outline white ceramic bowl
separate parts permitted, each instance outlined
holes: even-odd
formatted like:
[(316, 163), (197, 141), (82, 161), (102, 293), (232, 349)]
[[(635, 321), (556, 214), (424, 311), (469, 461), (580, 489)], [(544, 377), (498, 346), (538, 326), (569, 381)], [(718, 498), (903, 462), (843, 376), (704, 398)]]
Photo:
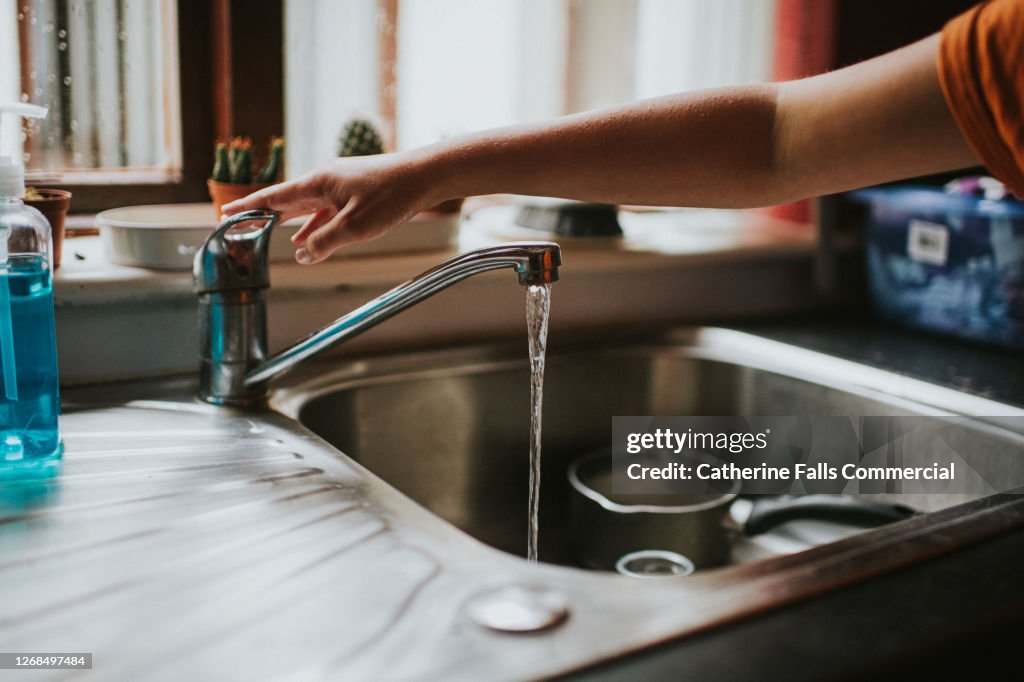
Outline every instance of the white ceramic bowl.
[[(97, 223), (106, 254), (111, 262), (122, 265), (171, 270), (191, 270), (195, 253), (218, 221), (218, 214), (210, 203), (195, 203), (121, 207), (105, 211), (97, 215)], [(345, 247), (335, 252), (333, 258), (444, 249), (453, 242), (459, 223), (459, 215), (421, 214), (405, 225), (376, 240)], [(271, 238), (270, 260), (293, 260), (295, 249), (289, 238), (302, 223), (300, 217), (277, 226)]]

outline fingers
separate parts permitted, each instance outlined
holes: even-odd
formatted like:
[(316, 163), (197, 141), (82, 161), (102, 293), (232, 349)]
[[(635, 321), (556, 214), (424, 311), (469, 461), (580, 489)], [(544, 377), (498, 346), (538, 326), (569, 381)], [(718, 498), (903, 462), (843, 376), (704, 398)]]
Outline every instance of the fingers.
[(295, 245), (300, 247), (310, 234), (322, 226), (337, 214), (336, 210), (332, 208), (321, 208), (308, 218), (302, 226), (291, 237), (291, 242)]
[(364, 239), (359, 230), (354, 229), (350, 219), (352, 211), (350, 207), (340, 212), (321, 226), (313, 231), (305, 238), (301, 248), (296, 251), (296, 261), (302, 264), (314, 264), (324, 260), (339, 247), (348, 243), (361, 241)]
[(328, 203), (328, 199), (322, 196), (314, 184), (306, 178), (302, 178), (267, 187), (243, 198), (224, 205), (220, 208), (225, 217), (253, 209), (270, 209), (280, 212), (282, 221), (317, 210)]

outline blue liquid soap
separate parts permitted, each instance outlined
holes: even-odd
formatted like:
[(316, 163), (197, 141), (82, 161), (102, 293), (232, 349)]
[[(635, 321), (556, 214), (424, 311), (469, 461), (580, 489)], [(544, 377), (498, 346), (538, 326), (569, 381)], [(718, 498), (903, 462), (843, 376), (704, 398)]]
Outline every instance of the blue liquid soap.
[[(25, 204), (24, 167), (19, 163), (20, 151), (12, 156), (0, 154), (0, 385), (0, 480), (53, 475), (58, 472), (62, 449), (58, 428), (59, 403), (52, 280), (49, 256), (52, 249), (52, 229), (41, 212)], [(0, 113), (38, 119), (46, 116), (48, 109), (26, 103), (0, 104)]]
[[(51, 271), (43, 255), (10, 255), (5, 267), (0, 266), (0, 277), (5, 277), (10, 305), (14, 363), (16, 370), (16, 390), (10, 390), (8, 372), (0, 373), (0, 381), (4, 382), (0, 399), (0, 480), (25, 475), (54, 475), (58, 470), (62, 449), (58, 427), (59, 401), (53, 294)], [(10, 352), (11, 341), (0, 340), (0, 352)], [(6, 296), (0, 290), (0, 300)]]

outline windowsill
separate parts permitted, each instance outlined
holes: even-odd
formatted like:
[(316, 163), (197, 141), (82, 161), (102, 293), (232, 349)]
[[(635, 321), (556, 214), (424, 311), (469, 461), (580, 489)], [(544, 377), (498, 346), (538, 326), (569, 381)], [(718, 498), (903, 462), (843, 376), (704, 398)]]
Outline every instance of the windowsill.
[(51, 186), (75, 185), (82, 186), (115, 185), (159, 185), (180, 183), (183, 175), (179, 170), (163, 168), (127, 168), (123, 169), (96, 169), (64, 171), (48, 175), (39, 171), (27, 173), (26, 183), (30, 185)]
[[(597, 240), (566, 239), (561, 241), (569, 272), (614, 272), (730, 261), (810, 254), (815, 244), (812, 228), (775, 221), (751, 212), (697, 211), (685, 214), (679, 225), (667, 224), (620, 243)], [(464, 221), (456, 246), (445, 250), (357, 257), (334, 257), (312, 268), (283, 260), (271, 264), (274, 293), (296, 295), (305, 292), (394, 285), (460, 252), (531, 236), (521, 230), (496, 233), (476, 218)], [(108, 261), (99, 236), (66, 238), (61, 267), (55, 274), (56, 306), (109, 304), (176, 299), (193, 296), (191, 272), (165, 271), (117, 265)], [(69, 226), (86, 227), (94, 223), (90, 217), (73, 217)], [(536, 239), (546, 238), (541, 232)]]

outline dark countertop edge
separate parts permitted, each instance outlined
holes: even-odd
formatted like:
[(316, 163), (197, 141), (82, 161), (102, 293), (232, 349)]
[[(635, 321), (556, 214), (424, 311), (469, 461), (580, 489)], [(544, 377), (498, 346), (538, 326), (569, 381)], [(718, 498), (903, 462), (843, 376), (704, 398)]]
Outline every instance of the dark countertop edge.
[(950, 554), (700, 635), (671, 642), (558, 679), (601, 681), (697, 679), (736, 682), (771, 680), (850, 680), (977, 679), (998, 671), (1012, 669), (1016, 662), (1020, 633), (1024, 631), (1024, 590), (1021, 586), (1019, 567), (1024, 560), (1024, 531), (1016, 531), (955, 551)]
[(1024, 352), (950, 338), (915, 330), (903, 329), (881, 321), (864, 309), (839, 313), (825, 313), (727, 325), (734, 329), (853, 361), (1006, 404), (1024, 407)]

